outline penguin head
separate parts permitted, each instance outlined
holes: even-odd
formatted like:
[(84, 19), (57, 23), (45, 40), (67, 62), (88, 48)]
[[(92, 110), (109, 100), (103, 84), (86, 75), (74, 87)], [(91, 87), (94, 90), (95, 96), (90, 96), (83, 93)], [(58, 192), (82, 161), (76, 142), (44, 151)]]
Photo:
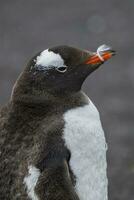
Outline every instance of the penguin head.
[(44, 92), (61, 94), (66, 93), (78, 92), (80, 90), (83, 83), (87, 76), (97, 69), (97, 68), (112, 56), (114, 52), (111, 48), (105, 45), (102, 45), (97, 52), (93, 52), (72, 47), (68, 46), (59, 46), (47, 49), (39, 53), (30, 60), (20, 78), (21, 84), (19, 85), (23, 85), (22, 82), (25, 83), (24, 85), (27, 92), (38, 91), (38, 93)]

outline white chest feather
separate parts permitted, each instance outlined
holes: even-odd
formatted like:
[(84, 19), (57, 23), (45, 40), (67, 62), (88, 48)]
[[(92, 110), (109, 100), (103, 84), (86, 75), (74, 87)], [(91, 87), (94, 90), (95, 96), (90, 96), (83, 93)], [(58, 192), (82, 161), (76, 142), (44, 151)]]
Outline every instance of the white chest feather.
[(27, 189), (27, 193), (30, 199), (33, 200), (39, 200), (35, 192), (35, 188), (39, 177), (40, 176), (40, 172), (39, 169), (38, 169), (35, 167), (31, 165), (28, 167), (29, 171), (28, 177), (27, 175), (24, 179), (24, 184), (26, 185)]
[(90, 100), (89, 104), (82, 107), (79, 107), (66, 112), (64, 115), (65, 124), (64, 133), (64, 139), (68, 148), (69, 148), (71, 152), (71, 156), (70, 165), (76, 177), (76, 191), (80, 199), (81, 200), (107, 200), (107, 183), (106, 166), (107, 168), (106, 161), (106, 144), (103, 130), (101, 124), (99, 114), (96, 108)]

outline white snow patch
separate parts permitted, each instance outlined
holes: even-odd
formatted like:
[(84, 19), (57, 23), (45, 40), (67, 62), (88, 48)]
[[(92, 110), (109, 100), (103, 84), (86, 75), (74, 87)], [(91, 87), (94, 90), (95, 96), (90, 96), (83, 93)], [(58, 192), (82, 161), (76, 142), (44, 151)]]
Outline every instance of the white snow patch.
[(27, 175), (24, 179), (24, 182), (27, 187), (27, 191), (28, 195), (31, 200), (39, 200), (34, 190), (35, 190), (36, 185), (39, 177), (40, 176), (40, 172), (39, 169), (38, 169), (35, 167), (31, 165), (29, 167), (28, 165), (29, 172), (28, 177)]
[(89, 104), (82, 107), (75, 108), (68, 111), (64, 113), (65, 126), (64, 131), (64, 139), (68, 148), (69, 148), (71, 152), (71, 156), (70, 165), (73, 171), (76, 176), (76, 186), (75, 188), (77, 193), (81, 200), (107, 200), (107, 177), (106, 170), (107, 166), (106, 159), (106, 149), (107, 151), (106, 144), (104, 134), (100, 120), (99, 113), (94, 105), (90, 100)]
[(48, 49), (46, 50), (45, 50), (42, 52), (41, 53), (38, 57), (37, 55), (36, 64), (36, 65), (40, 65), (44, 67), (44, 69), (47, 68), (56, 67), (60, 67), (64, 65), (64, 61), (60, 55), (53, 52), (54, 51), (49, 51)]

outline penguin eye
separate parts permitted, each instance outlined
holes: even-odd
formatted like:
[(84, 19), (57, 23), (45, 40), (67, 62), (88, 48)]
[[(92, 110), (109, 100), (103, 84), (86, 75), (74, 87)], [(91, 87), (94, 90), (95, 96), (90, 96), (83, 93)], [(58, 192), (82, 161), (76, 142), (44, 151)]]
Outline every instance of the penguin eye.
[(55, 69), (59, 72), (63, 73), (67, 71), (67, 66), (60, 66), (62, 67), (58, 67)]

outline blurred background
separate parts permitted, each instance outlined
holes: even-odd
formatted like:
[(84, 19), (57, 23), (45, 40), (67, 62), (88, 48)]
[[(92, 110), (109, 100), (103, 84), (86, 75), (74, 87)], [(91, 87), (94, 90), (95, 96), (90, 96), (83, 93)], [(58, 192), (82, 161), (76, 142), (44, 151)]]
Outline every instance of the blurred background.
[(97, 106), (100, 112), (102, 121), (106, 136), (108, 145), (108, 166), (109, 188), (109, 200), (134, 200), (134, 54), (134, 1), (130, 0), (125, 1), (119, 0), (52, 0), (30, 0), (26, 1), (22, 0), (1, 0), (0, 3), (0, 106), (6, 103), (9, 99), (13, 85), (16, 79), (28, 60), (37, 52), (56, 45), (65, 44), (95, 51), (98, 46), (105, 43), (112, 46), (118, 52), (116, 56), (106, 63), (89, 77), (84, 84), (83, 89)]

